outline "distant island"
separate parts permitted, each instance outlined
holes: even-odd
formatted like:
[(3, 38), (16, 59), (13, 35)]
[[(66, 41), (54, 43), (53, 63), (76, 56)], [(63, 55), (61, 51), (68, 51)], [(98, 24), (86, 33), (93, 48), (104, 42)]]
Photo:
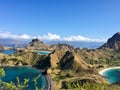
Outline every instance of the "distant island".
[[(85, 48), (83, 49), (79, 48), (75, 48), (72, 46), (68, 44), (61, 44), (61, 43), (49, 45), (44, 43), (38, 39), (37, 38), (32, 40), (29, 44), (24, 47), (20, 48), (16, 48), (6, 47), (2, 45), (0, 45), (0, 49), (3, 50), (9, 50), (13, 49), (17, 51), (13, 54), (8, 55), (3, 53), (0, 53), (0, 66), (17, 66), (15, 65), (21, 66), (28, 65), (36, 68), (45, 71), (45, 74), (49, 75), (52, 79), (53, 83), (53, 86), (54, 90), (64, 89), (68, 89), (93, 90), (110, 90), (112, 87), (113, 89), (112, 90), (118, 90), (119, 87), (120, 89), (119, 82), (115, 82), (114, 84), (109, 84), (109, 83), (106, 78), (102, 76), (98, 73), (102, 70), (106, 68), (113, 67), (119, 67), (120, 65), (120, 32), (118, 32), (115, 34), (110, 38), (108, 40), (104, 45), (95, 49), (89, 49)], [(43, 55), (40, 54), (39, 51), (45, 51), (50, 52), (50, 53)]]

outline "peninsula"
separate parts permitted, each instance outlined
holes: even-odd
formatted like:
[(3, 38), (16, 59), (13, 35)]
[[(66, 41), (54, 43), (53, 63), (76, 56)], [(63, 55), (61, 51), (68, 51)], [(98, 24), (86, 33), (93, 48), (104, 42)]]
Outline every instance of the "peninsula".
[[(115, 34), (103, 45), (102, 46), (95, 49), (90, 49), (84, 48), (86, 49), (74, 48), (74, 47), (67, 44), (57, 44), (49, 45), (45, 44), (41, 41), (38, 39), (33, 39), (28, 45), (23, 48), (16, 48), (16, 52), (14, 54), (8, 55), (1, 53), (0, 54), (0, 66), (4, 66), (4, 65), (8, 66), (15, 65), (21, 65), (19, 66), (25, 65), (29, 65), (38, 69), (46, 71), (45, 72), (45, 74), (49, 75), (51, 78), (53, 82), (53, 88), (54, 90), (65, 89), (71, 89), (90, 90), (110, 90), (112, 87), (113, 89), (112, 90), (116, 90), (119, 88), (120, 88), (118, 83), (116, 84), (109, 84), (109, 83), (104, 77), (100, 75), (99, 71), (105, 69), (105, 68), (118, 67), (120, 66), (120, 32), (118, 32)], [(35, 51), (48, 51), (51, 53), (44, 55), (42, 55)]]

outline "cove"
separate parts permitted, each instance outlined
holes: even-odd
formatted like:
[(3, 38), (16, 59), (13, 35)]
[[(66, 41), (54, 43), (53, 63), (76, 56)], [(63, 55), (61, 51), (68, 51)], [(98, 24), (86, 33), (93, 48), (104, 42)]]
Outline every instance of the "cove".
[(99, 73), (104, 77), (111, 83), (109, 84), (113, 84), (119, 82), (120, 82), (120, 67), (114, 67), (112, 68), (108, 68), (101, 71)]
[(15, 83), (16, 85), (17, 82), (16, 77), (19, 77), (21, 83), (22, 81), (23, 83), (24, 79), (29, 79), (29, 83), (28, 84), (29, 86), (23, 90), (35, 90), (35, 88), (34, 84), (33, 79), (39, 75), (40, 76), (37, 80), (37, 87), (40, 88), (45, 88), (46, 86), (46, 81), (44, 75), (42, 75), (42, 73), (38, 70), (34, 68), (27, 66), (1, 66), (0, 68), (3, 68), (5, 70), (6, 76), (2, 78), (2, 81), (9, 82), (11, 81)]

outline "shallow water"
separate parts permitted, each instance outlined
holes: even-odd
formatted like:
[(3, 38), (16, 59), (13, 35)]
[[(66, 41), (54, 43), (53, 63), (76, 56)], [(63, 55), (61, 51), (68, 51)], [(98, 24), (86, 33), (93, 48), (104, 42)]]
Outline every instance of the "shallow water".
[(118, 83), (116, 82), (120, 81), (120, 69), (112, 69), (105, 71), (103, 74), (103, 75), (111, 84), (114, 83)]
[(15, 50), (0, 50), (1, 53), (8, 54), (13, 54), (17, 51)]
[(39, 74), (40, 76), (37, 81), (37, 86), (40, 88), (44, 88), (46, 86), (46, 82), (45, 78), (40, 71), (34, 68), (32, 68), (28, 66), (11, 66), (7, 67), (9, 66), (5, 66), (1, 68), (4, 68), (6, 75), (6, 76), (2, 78), (3, 81), (8, 82), (13, 81), (11, 82), (17, 83), (16, 77), (19, 77), (21, 83), (22, 81), (23, 83), (24, 79), (29, 79), (29, 87), (28, 87), (24, 90), (29, 90), (27, 89), (31, 90), (35, 90), (33, 79), (34, 78), (38, 76)]
[(51, 52), (45, 51), (39, 51), (39, 54), (42, 55), (46, 55), (50, 53)]

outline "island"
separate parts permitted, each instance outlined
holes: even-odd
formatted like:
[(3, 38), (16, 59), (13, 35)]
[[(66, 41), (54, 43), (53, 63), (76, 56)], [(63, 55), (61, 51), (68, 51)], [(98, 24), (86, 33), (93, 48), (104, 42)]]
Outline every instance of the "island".
[[(32, 40), (28, 45), (22, 48), (15, 48), (16, 52), (15, 52), (12, 54), (8, 54), (0, 53), (0, 66), (23, 66), (27, 65), (37, 69), (41, 71), (44, 76), (45, 74), (45, 78), (47, 82), (47, 87), (43, 89), (54, 90), (65, 89), (88, 90), (110, 90), (112, 87), (113, 89), (112, 90), (117, 90), (120, 88), (119, 85), (119, 81), (112, 83), (110, 83), (110, 81), (104, 77), (103, 72), (105, 71), (100, 71), (108, 68), (120, 67), (120, 32), (118, 32), (115, 34), (110, 38), (108, 40), (104, 45), (95, 49), (91, 49), (83, 48), (84, 49), (79, 48), (75, 48), (65, 43), (61, 44), (60, 43), (56, 44), (49, 45), (45, 44), (37, 38)], [(42, 51), (46, 51), (50, 53), (44, 54), (40, 54), (39, 52)]]

